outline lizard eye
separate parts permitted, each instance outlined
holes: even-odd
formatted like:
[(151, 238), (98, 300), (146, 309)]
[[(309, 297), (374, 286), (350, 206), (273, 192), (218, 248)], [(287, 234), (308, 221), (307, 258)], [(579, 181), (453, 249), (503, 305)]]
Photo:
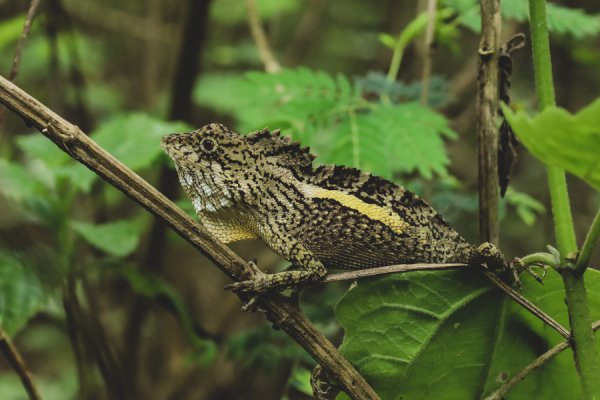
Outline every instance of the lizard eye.
[(206, 152), (209, 153), (213, 152), (217, 147), (217, 143), (212, 139), (208, 138), (204, 138), (200, 143), (201, 148)]

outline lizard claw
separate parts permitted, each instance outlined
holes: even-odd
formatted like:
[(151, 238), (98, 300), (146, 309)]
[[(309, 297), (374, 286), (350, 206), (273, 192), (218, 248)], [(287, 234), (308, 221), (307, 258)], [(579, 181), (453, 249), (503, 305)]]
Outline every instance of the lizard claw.
[[(526, 265), (522, 260), (518, 258), (513, 258), (510, 263), (511, 268), (516, 272), (518, 268), (524, 270), (532, 276), (538, 283), (543, 284), (543, 280), (545, 277), (548, 269), (547, 265), (534, 264), (530, 265)], [(541, 275), (532, 268), (534, 266), (540, 266), (543, 270)]]
[(324, 376), (324, 372), (321, 365), (317, 365), (312, 371), (310, 379), (310, 383), (312, 388), (314, 397), (319, 400), (327, 400), (329, 394), (333, 388), (333, 385), (326, 380)]
[(235, 282), (231, 284), (224, 286), (225, 291), (226, 290), (230, 290), (235, 293), (238, 294), (247, 294), (253, 292), (254, 292), (254, 285), (255, 281), (251, 280), (244, 280), (246, 281)]
[(245, 281), (237, 282), (224, 286), (224, 290), (230, 290), (240, 296), (243, 302), (242, 307), (242, 311), (246, 311), (255, 307), (259, 296), (255, 293), (253, 293), (253, 285), (254, 281), (250, 280)]
[(232, 283), (224, 286), (224, 290), (229, 290), (241, 297), (243, 303), (241, 311), (247, 311), (248, 309), (262, 311), (264, 311), (256, 305), (259, 295), (265, 290), (261, 290), (261, 278), (264, 274), (257, 268), (255, 260), (250, 260), (246, 262), (251, 265), (258, 273), (257, 277), (252, 280), (248, 280)]

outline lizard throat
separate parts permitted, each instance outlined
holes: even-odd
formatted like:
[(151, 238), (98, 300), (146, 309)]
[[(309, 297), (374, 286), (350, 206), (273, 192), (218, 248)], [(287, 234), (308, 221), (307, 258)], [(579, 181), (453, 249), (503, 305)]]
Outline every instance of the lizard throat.
[(178, 168), (178, 174), (180, 182), (192, 202), (194, 208), (197, 213), (206, 212), (215, 212), (221, 209), (233, 206), (233, 199), (228, 189), (223, 185), (218, 177), (206, 175), (195, 171), (188, 171)]

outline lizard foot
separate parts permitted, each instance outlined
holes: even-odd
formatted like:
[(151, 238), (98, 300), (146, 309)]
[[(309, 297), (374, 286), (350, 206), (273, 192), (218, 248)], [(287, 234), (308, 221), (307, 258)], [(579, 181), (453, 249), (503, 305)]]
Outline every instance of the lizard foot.
[(328, 395), (331, 393), (333, 386), (326, 378), (323, 370), (321, 365), (317, 365), (312, 371), (311, 375), (310, 382), (313, 392), (314, 397), (319, 400), (326, 400), (330, 397)]
[(241, 297), (243, 303), (242, 307), (242, 311), (246, 311), (250, 309), (254, 309), (256, 307), (256, 303), (259, 297), (260, 293), (254, 290), (254, 285), (253, 285), (255, 281), (251, 280), (245, 280), (247, 281), (236, 282), (224, 286), (224, 290), (230, 290), (235, 293)]
[[(532, 276), (538, 283), (543, 284), (543, 280), (545, 277), (548, 269), (548, 265), (536, 264), (528, 265), (523, 262), (520, 258), (513, 258), (510, 262), (511, 268), (515, 271), (519, 270), (524, 270)], [(540, 274), (532, 268), (535, 266), (542, 268), (543, 272)]]
[[(265, 280), (266, 274), (259, 272), (254, 280), (247, 280), (233, 283), (224, 286), (224, 290), (230, 290), (239, 295), (243, 302), (242, 311), (246, 311), (249, 309), (263, 311), (257, 307), (256, 302), (261, 294), (266, 290), (260, 290), (260, 289), (256, 282), (262, 279)], [(257, 271), (256, 262), (251, 260), (247, 263), (252, 265)]]
[(492, 243), (487, 242), (480, 245), (477, 249), (477, 258), (478, 262), (485, 266), (495, 273), (500, 275), (506, 281), (514, 285), (518, 290), (522, 290), (522, 285), (517, 267), (520, 266), (512, 261), (507, 263), (499, 249)]

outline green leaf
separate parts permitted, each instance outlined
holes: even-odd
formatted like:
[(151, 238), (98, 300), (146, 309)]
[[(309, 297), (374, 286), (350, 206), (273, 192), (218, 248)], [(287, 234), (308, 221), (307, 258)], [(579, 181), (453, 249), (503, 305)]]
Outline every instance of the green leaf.
[(24, 168), (19, 164), (13, 163), (5, 159), (0, 159), (0, 193), (5, 196), (17, 202), (21, 202), (38, 197), (43, 191), (43, 186)]
[(61, 178), (67, 179), (71, 184), (83, 192), (88, 193), (93, 183), (97, 178), (97, 175), (83, 165), (75, 161), (48, 139), (40, 134), (35, 133), (33, 134), (21, 136), (17, 138), (18, 145), (29, 158), (43, 162), (44, 168), (38, 168), (33, 175), (40, 181), (45, 183), (52, 188), (56, 187), (57, 180)]
[(429, 398), (443, 399), (478, 398), (478, 382), (485, 380), (485, 365), (492, 342), (498, 295), (483, 278), (465, 271), (457, 272), (398, 274), (360, 283), (342, 298), (335, 309), (336, 315), (345, 331), (344, 341), (340, 349), (383, 399), (406, 399)]
[(310, 383), (311, 377), (311, 371), (305, 368), (299, 367), (294, 367), (288, 381), (288, 385), (298, 391), (308, 396), (312, 396), (313, 394), (312, 387)]
[[(510, 299), (506, 306), (506, 314), (504, 326), (498, 338), (492, 365), (489, 372), (485, 393), (487, 395), (521, 370), (535, 358), (564, 339), (553, 330), (545, 326), (542, 322)], [(575, 367), (572, 350), (568, 349), (534, 372), (509, 392), (507, 400), (528, 400), (532, 398), (566, 400), (583, 397), (580, 381)], [(541, 285), (528, 275), (523, 276), (523, 293), (539, 307), (568, 329), (569, 324), (567, 311), (564, 301), (565, 294), (561, 276), (551, 269), (544, 280), (544, 285)], [(586, 274), (586, 285), (588, 292), (588, 299), (592, 320), (600, 320), (600, 272), (590, 269)], [(600, 340), (595, 344), (600, 350)]]
[(17, 137), (16, 141), (21, 150), (27, 154), (32, 159), (38, 159), (42, 161), (50, 167), (53, 167), (66, 164), (69, 161), (70, 157), (47, 138), (39, 133), (32, 133), (34, 134), (25, 135)]
[(535, 156), (547, 165), (556, 166), (568, 171), (585, 180), (600, 191), (600, 137), (600, 99), (598, 99), (574, 115), (559, 107), (549, 107), (532, 118), (522, 111), (514, 113), (510, 108), (503, 106), (503, 111), (511, 126), (527, 149)]
[(112, 222), (98, 225), (79, 221), (75, 221), (71, 222), (72, 228), (84, 238), (89, 243), (95, 247), (107, 253), (117, 257), (124, 257), (132, 253), (138, 247), (141, 231), (141, 224), (133, 220), (119, 220), (121, 221)]
[[(419, 272), (393, 275), (361, 282), (341, 299), (335, 310), (338, 319), (346, 331), (341, 350), (383, 399), (419, 399), (424, 398), (447, 399), (479, 398), (490, 393), (527, 365), (536, 357), (562, 340), (561, 336), (495, 289), (480, 275), (468, 270), (441, 272)], [(510, 392), (508, 399), (554, 398), (563, 399), (581, 398), (581, 390), (571, 354), (567, 351), (541, 368)], [(524, 291), (528, 298), (561, 323), (567, 326), (568, 322), (561, 279), (557, 273), (551, 272), (543, 286), (524, 276)], [(590, 305), (593, 320), (600, 318), (600, 273), (594, 271), (586, 275)]]
[[(576, 39), (597, 36), (600, 32), (600, 15), (592, 15), (585, 13), (582, 9), (569, 8), (548, 2), (547, 7), (547, 13), (548, 27), (550, 32), (562, 35), (569, 35)], [(480, 32), (481, 27), (478, 2), (474, 0), (444, 0), (443, 4), (455, 10), (459, 13), (458, 19), (461, 24), (474, 32)], [(504, 0), (502, 4), (502, 16), (507, 19), (513, 19), (520, 22), (528, 21), (529, 15), (528, 2), (520, 0)]]
[(514, 207), (515, 207), (517, 214), (525, 224), (531, 226), (536, 221), (538, 214), (545, 213), (546, 209), (542, 203), (527, 194), (522, 192), (518, 192), (513, 189), (509, 188), (506, 194), (505, 199), (506, 203)]
[[(338, 125), (338, 129), (334, 136), (339, 139), (333, 145), (328, 161), (359, 167), (390, 179), (397, 172), (417, 172), (422, 176), (429, 179), (434, 173), (446, 175), (446, 166), (449, 162), (445, 152), (444, 136), (451, 137), (456, 135), (449, 129), (445, 117), (415, 102), (414, 102), (394, 105), (375, 104), (371, 112), (356, 115), (356, 128), (352, 127), (352, 120), (343, 121)], [(354, 161), (354, 155), (358, 150), (359, 166)]]
[[(24, 13), (11, 18), (3, 20), (0, 24), (0, 48), (4, 49), (12, 44), (17, 42), (21, 34), (26, 16), (26, 14)], [(35, 23), (32, 28), (36, 27)]]
[[(310, 145), (318, 156), (318, 163), (335, 163), (359, 167), (390, 179), (397, 172), (416, 172), (429, 179), (434, 173), (445, 175), (448, 162), (443, 137), (455, 137), (443, 116), (415, 102), (396, 104), (369, 103), (361, 97), (361, 85), (368, 86), (365, 90), (379, 90), (381, 85), (379, 77), (364, 79), (353, 85), (344, 75), (332, 76), (325, 73), (304, 68), (282, 70), (278, 75), (251, 71), (241, 80), (235, 77), (217, 77), (215, 83), (208, 80), (200, 83), (195, 92), (196, 100), (234, 114), (237, 118), (239, 131), (244, 132), (267, 126), (283, 129), (305, 145)], [(419, 97), (420, 85), (396, 85), (382, 90), (389, 90), (396, 98)], [(227, 97), (222, 97), (217, 89), (217, 83), (224, 84)]]
[(133, 170), (140, 170), (151, 166), (163, 152), (160, 146), (160, 141), (162, 137), (170, 133), (188, 131), (192, 128), (182, 122), (167, 122), (142, 113), (135, 114), (123, 114), (115, 116), (101, 125), (91, 136), (101, 146)]
[(12, 336), (18, 332), (26, 323), (31, 318), (45, 305), (48, 299), (48, 295), (35, 271), (30, 264), (25, 263), (19, 258), (9, 254), (0, 252), (0, 324), (7, 333)]
[(391, 35), (386, 33), (380, 33), (378, 37), (379, 41), (385, 46), (392, 49), (395, 47), (397, 39)]

